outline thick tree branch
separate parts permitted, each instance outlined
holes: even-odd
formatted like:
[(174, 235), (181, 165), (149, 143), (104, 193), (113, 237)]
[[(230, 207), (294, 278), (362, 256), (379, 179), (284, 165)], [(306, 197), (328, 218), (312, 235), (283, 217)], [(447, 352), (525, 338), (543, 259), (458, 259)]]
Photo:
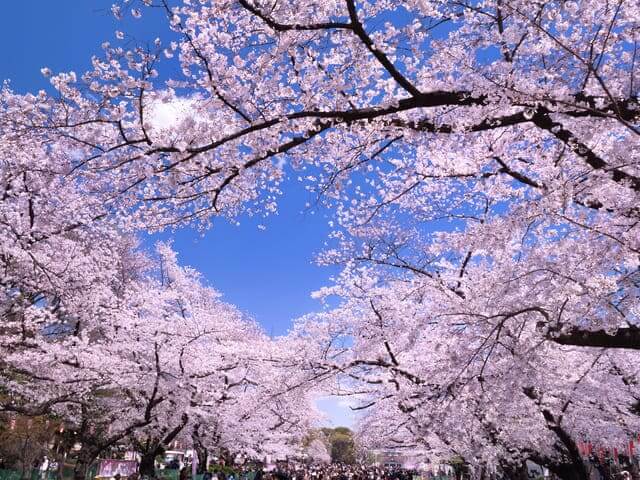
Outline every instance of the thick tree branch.
[(592, 331), (576, 329), (573, 329), (565, 333), (552, 333), (547, 336), (553, 342), (563, 345), (573, 346), (618, 349), (640, 350), (640, 329), (633, 327), (626, 327), (619, 329), (613, 333), (608, 333), (603, 330)]

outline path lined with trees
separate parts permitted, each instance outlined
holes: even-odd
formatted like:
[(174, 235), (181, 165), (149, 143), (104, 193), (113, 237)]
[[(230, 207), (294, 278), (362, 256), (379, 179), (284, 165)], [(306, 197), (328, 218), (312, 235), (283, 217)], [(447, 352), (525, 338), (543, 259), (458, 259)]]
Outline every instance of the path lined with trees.
[[(528, 0), (294, 1), (249, 0), (201, 1), (137, 0), (113, 5), (113, 15), (141, 17), (151, 8), (166, 12), (165, 32), (154, 42), (136, 45), (121, 31), (85, 73), (43, 71), (55, 91), (17, 95), (5, 84), (0, 93), (0, 410), (30, 417), (50, 416), (65, 424), (81, 447), (74, 469), (78, 480), (101, 453), (127, 438), (142, 455), (144, 465), (177, 436), (188, 436), (204, 459), (213, 447), (285, 453), (300, 443), (317, 419), (312, 397), (336, 393), (363, 414), (357, 433), (361, 445), (425, 450), (514, 476), (531, 460), (567, 480), (589, 478), (583, 444), (597, 452), (629, 452), (640, 430), (637, 351), (640, 347), (640, 204), (639, 3), (628, 0)], [(207, 228), (216, 216), (275, 214), (284, 177), (298, 175), (316, 201), (329, 209), (334, 230), (317, 261), (343, 267), (335, 281), (315, 294), (332, 306), (297, 320), (289, 335), (273, 339), (228, 303), (193, 270), (182, 266), (168, 243), (151, 252), (136, 239), (145, 233), (189, 225)], [(170, 124), (157, 121), (163, 108), (173, 114)]]

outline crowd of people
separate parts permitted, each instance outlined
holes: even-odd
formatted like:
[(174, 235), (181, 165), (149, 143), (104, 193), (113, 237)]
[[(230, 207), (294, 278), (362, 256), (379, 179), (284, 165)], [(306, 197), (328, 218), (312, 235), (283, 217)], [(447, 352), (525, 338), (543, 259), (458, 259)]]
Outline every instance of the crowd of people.
[[(309, 465), (284, 463), (273, 470), (258, 469), (248, 475), (246, 470), (233, 477), (218, 476), (211, 480), (437, 480), (478, 478), (471, 470), (457, 471), (453, 468), (445, 468), (441, 465), (432, 470), (420, 472), (396, 467), (386, 467), (358, 465), (334, 464)], [(594, 478), (604, 479), (631, 480), (635, 478), (628, 470), (620, 469), (614, 472), (594, 472)], [(553, 479), (557, 477), (547, 471), (533, 469), (529, 471), (527, 476), (531, 479), (538, 478)], [(505, 480), (511, 480), (511, 477), (494, 473), (484, 478), (493, 478)]]
[(412, 480), (417, 472), (398, 468), (355, 465), (337, 464), (315, 465), (287, 465), (267, 474), (274, 480)]

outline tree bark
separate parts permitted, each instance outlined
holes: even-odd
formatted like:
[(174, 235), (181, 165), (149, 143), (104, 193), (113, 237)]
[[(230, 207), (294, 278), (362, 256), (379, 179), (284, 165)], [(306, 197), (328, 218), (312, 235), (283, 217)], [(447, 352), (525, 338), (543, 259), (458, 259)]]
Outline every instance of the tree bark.
[(485, 464), (481, 464), (479, 467), (479, 471), (478, 480), (486, 480), (487, 478), (487, 471), (486, 466)]
[(515, 465), (503, 465), (501, 468), (504, 474), (508, 479), (513, 480), (529, 480), (528, 476), (528, 472), (526, 462), (521, 463), (523, 464)]
[(565, 448), (568, 456), (571, 463), (563, 464), (558, 466), (556, 471), (551, 470), (563, 480), (589, 480), (589, 473), (575, 442), (568, 432), (558, 424), (552, 414), (548, 410), (543, 410), (543, 415), (548, 423), (548, 428), (555, 433), (558, 438)]
[(619, 328), (615, 333), (610, 334), (603, 330), (593, 331), (589, 331), (577, 329), (570, 330), (569, 332), (560, 334), (552, 334), (548, 337), (553, 342), (564, 345), (600, 348), (640, 350), (640, 329), (632, 327)]
[(149, 478), (156, 478), (155, 463), (155, 459), (160, 452), (161, 448), (157, 445), (141, 453), (141, 459), (139, 467), (139, 472), (141, 476), (146, 476)]
[(150, 478), (156, 478), (155, 463), (155, 459), (158, 455), (162, 454), (164, 450), (178, 435), (184, 428), (188, 421), (188, 415), (184, 413), (181, 417), (181, 423), (176, 426), (163, 437), (151, 437), (147, 438), (145, 443), (133, 439), (134, 444), (141, 456), (140, 464), (138, 469), (141, 476), (145, 475)]
[(83, 448), (79, 453), (76, 462), (74, 466), (73, 475), (74, 480), (86, 480), (87, 475), (90, 468), (93, 463), (96, 459), (99, 453), (92, 449), (85, 450), (84, 445)]
[(205, 446), (201, 436), (200, 430), (201, 424), (195, 424), (192, 433), (193, 446), (197, 457), (198, 462), (197, 467), (197, 473), (200, 474), (205, 473), (207, 469), (207, 465), (209, 454), (208, 450)]
[(557, 417), (549, 410), (541, 406), (541, 396), (533, 387), (523, 388), (523, 393), (537, 404), (546, 423), (547, 428), (556, 435), (558, 442), (556, 445), (559, 451), (563, 453), (568, 459), (568, 462), (559, 463), (549, 462), (546, 464), (543, 462), (539, 464), (547, 467), (553, 473), (563, 480), (589, 480), (589, 472), (576, 443), (568, 431), (563, 428), (562, 423), (562, 415)]
[(198, 457), (197, 474), (204, 474), (207, 470), (207, 464), (209, 456), (208, 453), (208, 449), (197, 445), (195, 449)]

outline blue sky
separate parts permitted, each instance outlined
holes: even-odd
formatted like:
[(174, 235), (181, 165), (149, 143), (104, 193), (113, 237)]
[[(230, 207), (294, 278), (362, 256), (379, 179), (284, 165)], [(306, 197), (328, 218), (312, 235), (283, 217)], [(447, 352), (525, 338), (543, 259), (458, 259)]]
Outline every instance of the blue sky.
[[(222, 292), (225, 298), (262, 324), (268, 334), (277, 335), (286, 333), (293, 319), (305, 313), (320, 309), (321, 305), (309, 297), (312, 291), (328, 283), (335, 270), (314, 265), (313, 256), (321, 249), (328, 230), (326, 211), (314, 214), (305, 210), (305, 203), (312, 200), (297, 181), (288, 181), (278, 215), (265, 221), (258, 218), (239, 218), (240, 226), (232, 225), (224, 219), (215, 220), (213, 229), (201, 234), (190, 229), (154, 236), (164, 239), (173, 238), (182, 263), (190, 265), (202, 272), (210, 284)], [(115, 30), (122, 30), (140, 40), (151, 40), (166, 33), (160, 14), (148, 15), (139, 21), (129, 18), (121, 22), (115, 20), (110, 11), (113, 0), (9, 0), (2, 3), (3, 27), (0, 31), (0, 44), (4, 46), (0, 60), (0, 80), (10, 80), (13, 91), (24, 93), (49, 88), (48, 80), (42, 77), (39, 70), (45, 66), (56, 72), (73, 70), (80, 73), (89, 68), (91, 55), (100, 54), (102, 41), (115, 41)], [(337, 401), (325, 398), (319, 401), (320, 408), (328, 412), (334, 426), (352, 423), (348, 410)], [(268, 227), (265, 231), (256, 228), (262, 223)]]

